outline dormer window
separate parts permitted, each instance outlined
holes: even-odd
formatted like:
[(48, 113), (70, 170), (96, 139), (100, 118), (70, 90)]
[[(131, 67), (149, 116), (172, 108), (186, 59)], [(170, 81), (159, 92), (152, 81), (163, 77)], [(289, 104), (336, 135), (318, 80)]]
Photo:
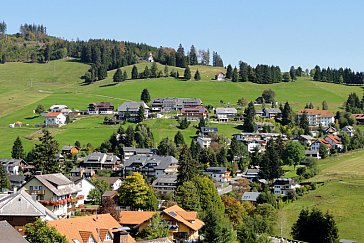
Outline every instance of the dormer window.
[(107, 233), (105, 237), (104, 241), (109, 241), (113, 240), (110, 234), (111, 233)]

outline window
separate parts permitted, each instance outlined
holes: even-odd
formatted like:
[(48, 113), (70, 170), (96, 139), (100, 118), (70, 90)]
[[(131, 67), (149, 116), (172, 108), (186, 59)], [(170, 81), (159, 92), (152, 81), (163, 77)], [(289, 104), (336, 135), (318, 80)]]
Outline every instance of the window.
[(107, 233), (105, 237), (104, 241), (109, 241), (113, 240), (110, 234), (111, 233)]

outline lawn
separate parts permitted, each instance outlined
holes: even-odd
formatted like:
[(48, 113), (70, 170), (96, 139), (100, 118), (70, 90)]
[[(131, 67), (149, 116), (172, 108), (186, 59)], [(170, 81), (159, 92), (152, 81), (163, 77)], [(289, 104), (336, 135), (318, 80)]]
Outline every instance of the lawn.
[(362, 228), (364, 221), (364, 164), (362, 159), (364, 155), (364, 151), (357, 151), (332, 157), (319, 162), (320, 174), (310, 180), (313, 181), (323, 181), (325, 184), (299, 198), (297, 201), (288, 204), (279, 210), (278, 222), (275, 229), (277, 235), (279, 235), (282, 227), (283, 236), (289, 237), (291, 227), (297, 219), (299, 213), (302, 208), (308, 208), (317, 207), (325, 212), (328, 211), (333, 214), (339, 230), (340, 238), (350, 239), (358, 241), (364, 239), (364, 232)]

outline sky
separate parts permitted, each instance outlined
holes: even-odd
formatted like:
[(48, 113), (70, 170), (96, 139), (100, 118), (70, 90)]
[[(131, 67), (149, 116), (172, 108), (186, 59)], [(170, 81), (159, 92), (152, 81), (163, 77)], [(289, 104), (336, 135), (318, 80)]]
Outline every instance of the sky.
[(363, 28), (364, 18), (363, 14), (364, 0), (306, 0), (302, 1), (288, 0), (188, 0), (182, 1), (152, 0), (105, 0), (101, 1), (67, 0), (58, 1), (42, 0), (2, 0), (0, 4), (0, 20), (6, 21), (9, 34), (18, 32), (21, 24), (28, 23), (42, 24), (47, 27), (48, 34), (70, 40), (97, 38), (112, 39), (146, 43), (157, 47), (161, 46), (177, 48), (181, 42), (186, 52), (193, 45), (198, 49), (208, 49), (218, 52), (224, 61), (224, 65), (230, 64), (235, 65), (241, 60), (253, 65), (260, 64), (279, 65), (283, 71), (287, 71), (292, 65), (311, 69), (317, 64), (323, 67), (349, 67), (357, 71), (364, 71), (364, 32)]

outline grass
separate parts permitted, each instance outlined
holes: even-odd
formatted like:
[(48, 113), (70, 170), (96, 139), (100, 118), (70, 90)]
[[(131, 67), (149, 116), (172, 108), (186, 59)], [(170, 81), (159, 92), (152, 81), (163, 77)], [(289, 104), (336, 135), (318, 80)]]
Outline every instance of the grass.
[[(172, 78), (166, 78), (139, 80), (130, 80), (120, 83), (115, 83), (111, 80), (115, 70), (109, 71), (107, 79), (85, 86), (81, 77), (88, 69), (88, 65), (82, 64), (73, 59), (64, 59), (42, 64), (16, 63), (6, 63), (0, 66), (0, 131), (3, 136), (0, 137), (0, 157), (8, 157), (14, 140), (18, 136), (23, 138), (26, 150), (30, 149), (37, 140), (27, 140), (36, 130), (35, 125), (43, 122), (43, 118), (34, 116), (33, 111), (38, 104), (42, 104), (47, 108), (54, 104), (66, 104), (72, 109), (85, 109), (89, 103), (96, 101), (112, 101), (116, 107), (126, 100), (139, 100), (141, 91), (146, 87), (149, 91), (152, 98), (161, 97), (197, 97), (202, 99), (205, 105), (210, 104), (215, 107), (229, 104), (235, 107), (237, 99), (244, 97), (248, 100), (253, 100), (260, 95), (264, 89), (272, 88), (276, 93), (278, 101), (282, 102), (289, 101), (295, 110), (299, 110), (308, 102), (313, 102), (315, 106), (319, 106), (323, 100), (327, 101), (331, 110), (336, 111), (343, 103), (350, 92), (361, 93), (361, 87), (356, 87), (309, 81), (307, 78), (299, 78), (296, 82), (265, 85), (261, 85), (248, 82), (244, 83), (237, 83), (211, 80), (217, 72), (224, 71), (222, 67), (196, 66), (191, 67), (192, 77), (197, 68), (201, 74), (202, 79), (198, 81), (185, 81)], [(102, 118), (89, 116), (73, 124), (51, 130), (61, 145), (73, 143), (76, 139), (82, 142), (89, 142), (97, 146), (117, 129), (112, 126), (101, 126)], [(176, 121), (163, 119), (147, 121), (146, 123), (151, 126), (157, 142), (162, 138), (167, 136), (172, 138), (178, 130)], [(212, 124), (219, 128), (220, 134), (230, 137), (234, 133), (240, 131), (237, 124)], [(187, 143), (195, 135), (196, 129), (191, 127), (183, 131)], [(21, 128), (9, 129), (8, 124), (20, 121), (28, 125)], [(146, 65), (151, 66), (150, 62), (137, 64), (139, 72), (143, 71)], [(183, 69), (169, 66), (169, 71), (176, 70), (183, 76)], [(121, 68), (130, 74), (132, 66)], [(158, 69), (163, 71), (165, 66), (158, 64)]]
[(279, 235), (282, 227), (283, 236), (288, 237), (293, 223), (297, 220), (299, 213), (302, 208), (308, 208), (317, 207), (325, 212), (328, 211), (333, 215), (339, 230), (340, 238), (350, 239), (358, 241), (364, 239), (364, 231), (361, 229), (364, 222), (364, 164), (362, 160), (364, 155), (364, 151), (356, 151), (345, 154), (342, 154), (320, 161), (318, 165), (321, 171), (317, 176), (311, 179), (311, 181), (323, 181), (325, 184), (299, 198), (297, 201), (287, 204), (283, 208), (279, 210), (278, 222), (275, 230), (277, 235)]

